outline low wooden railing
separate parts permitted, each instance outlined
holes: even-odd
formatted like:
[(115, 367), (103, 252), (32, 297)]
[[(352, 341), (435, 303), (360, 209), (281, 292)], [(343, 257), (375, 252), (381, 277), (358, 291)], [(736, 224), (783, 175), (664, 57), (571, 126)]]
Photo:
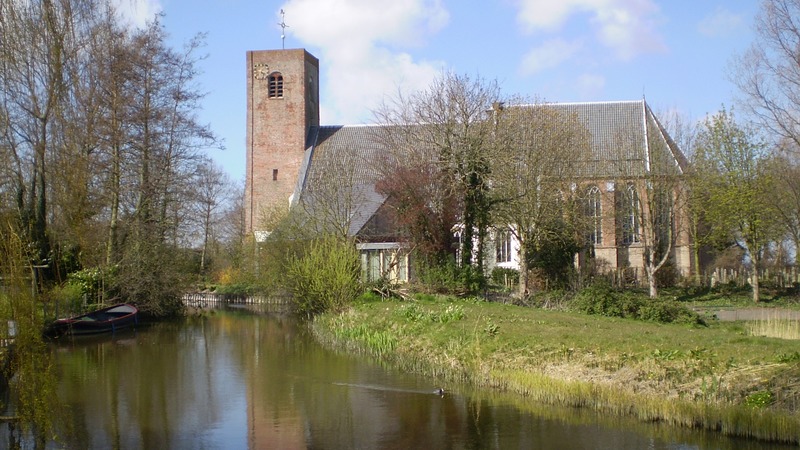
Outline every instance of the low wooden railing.
[(187, 293), (183, 295), (182, 300), (186, 306), (198, 307), (228, 304), (252, 304), (275, 305), (287, 305), (291, 302), (288, 297), (280, 296), (249, 295), (229, 294), (222, 294), (207, 292), (198, 292), (196, 293)]

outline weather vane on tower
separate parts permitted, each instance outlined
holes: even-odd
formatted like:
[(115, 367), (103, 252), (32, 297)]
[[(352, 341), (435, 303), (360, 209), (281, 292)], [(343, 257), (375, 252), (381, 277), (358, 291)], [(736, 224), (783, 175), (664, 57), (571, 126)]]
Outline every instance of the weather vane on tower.
[(282, 28), (281, 36), (282, 44), (282, 49), (285, 49), (285, 30), (288, 26), (285, 22), (285, 13), (283, 9), (282, 10), (281, 8), (280, 13), (282, 17), (281, 22), (277, 24)]

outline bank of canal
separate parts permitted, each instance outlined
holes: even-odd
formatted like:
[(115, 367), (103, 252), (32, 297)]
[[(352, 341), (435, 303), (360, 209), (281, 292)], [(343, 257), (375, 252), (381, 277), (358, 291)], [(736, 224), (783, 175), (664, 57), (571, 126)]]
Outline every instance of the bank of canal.
[[(214, 310), (177, 322), (156, 324), (113, 335), (65, 340), (52, 344), (53, 360), (57, 368), (57, 390), (63, 413), (58, 419), (58, 440), (48, 443), (47, 448), (118, 449), (161, 448), (178, 449), (223, 449), (472, 448), (497, 449), (512, 448), (719, 449), (783, 449), (792, 447), (724, 437), (717, 433), (697, 431), (632, 420), (588, 410), (553, 406), (524, 397), (445, 380), (445, 376), (424, 376), (400, 370), (375, 359), (329, 350), (310, 335), (308, 327), (283, 314), (256, 314), (239, 308)], [(10, 442), (7, 424), (0, 424), (0, 447)], [(444, 382), (446, 391), (443, 397), (433, 391)], [(458, 313), (457, 304), (449, 313)]]
[(313, 326), (319, 338), (330, 345), (371, 354), (403, 370), (521, 395), (526, 401), (563, 406), (578, 406), (605, 414), (716, 432), (721, 434), (797, 444), (800, 440), (800, 398), (796, 381), (800, 376), (800, 358), (795, 341), (750, 336), (741, 322), (717, 322), (706, 326), (653, 323), (527, 308), (475, 300), (433, 299), (408, 302), (361, 302), (345, 314), (320, 317)]

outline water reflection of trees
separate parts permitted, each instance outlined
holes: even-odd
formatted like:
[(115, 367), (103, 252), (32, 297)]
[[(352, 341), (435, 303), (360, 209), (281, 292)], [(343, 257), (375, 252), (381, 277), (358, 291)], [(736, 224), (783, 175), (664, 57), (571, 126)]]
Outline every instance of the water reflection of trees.
[(373, 362), (321, 349), (307, 334), (306, 330), (287, 317), (272, 318), (220, 312), (182, 324), (163, 324), (110, 340), (79, 343), (56, 349), (62, 375), (60, 394), (72, 408), (73, 433), (67, 443), (69, 448), (191, 448), (223, 446), (227, 448), (587, 448), (637, 448), (667, 446), (677, 440), (704, 447), (735, 448), (714, 435), (678, 432), (669, 428), (599, 417), (591, 412), (532, 404), (517, 396), (491, 396), (486, 392), (458, 392), (438, 398), (428, 380), (395, 373)]

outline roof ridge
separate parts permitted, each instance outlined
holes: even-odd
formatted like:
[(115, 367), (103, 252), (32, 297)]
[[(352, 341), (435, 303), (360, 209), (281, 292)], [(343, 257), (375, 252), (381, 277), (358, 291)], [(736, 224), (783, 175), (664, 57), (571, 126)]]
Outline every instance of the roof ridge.
[(623, 100), (601, 101), (568, 102), (550, 102), (536, 103), (514, 104), (506, 105), (512, 107), (541, 106), (564, 106), (603, 105), (626, 104), (638, 104), (647, 103), (643, 98), (638, 100)]
[(331, 129), (338, 128), (336, 129), (347, 128), (363, 128), (380, 127), (385, 125), (379, 124), (350, 124), (346, 125), (320, 125), (319, 128), (322, 129)]

